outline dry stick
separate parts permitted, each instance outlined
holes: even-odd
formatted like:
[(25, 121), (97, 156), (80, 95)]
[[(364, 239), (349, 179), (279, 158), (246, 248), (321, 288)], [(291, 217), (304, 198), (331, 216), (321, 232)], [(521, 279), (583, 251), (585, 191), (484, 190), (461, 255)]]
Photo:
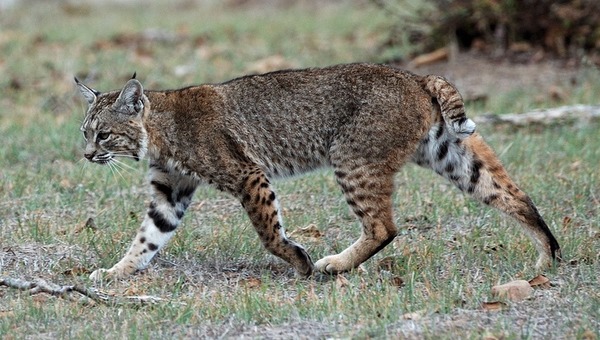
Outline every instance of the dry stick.
[(95, 301), (102, 302), (107, 302), (107, 299), (100, 296), (91, 290), (77, 285), (68, 285), (62, 286), (52, 283), (50, 283), (42, 279), (37, 279), (35, 282), (12, 278), (4, 278), (0, 277), (0, 286), (3, 285), (12, 288), (23, 290), (28, 290), (31, 295), (42, 292), (57, 296), (63, 296), (70, 292), (74, 291)]
[(477, 123), (502, 124), (508, 124), (516, 126), (525, 126), (531, 124), (538, 124), (545, 125), (556, 124), (561, 122), (576, 121), (583, 121), (595, 119), (600, 119), (600, 106), (586, 105), (572, 105), (553, 108), (535, 110), (529, 112), (516, 114), (486, 115), (472, 118)]
[(76, 292), (96, 302), (100, 302), (105, 304), (134, 303), (155, 303), (164, 300), (158, 297), (143, 295), (145, 296), (129, 296), (122, 299), (115, 298), (112, 301), (107, 294), (99, 294), (90, 289), (77, 285), (65, 285), (63, 286), (48, 282), (42, 279), (38, 279), (34, 281), (28, 281), (19, 279), (0, 277), (0, 286), (4, 286), (21, 290), (28, 290), (30, 294), (47, 293), (55, 296), (66, 297), (68, 292)]

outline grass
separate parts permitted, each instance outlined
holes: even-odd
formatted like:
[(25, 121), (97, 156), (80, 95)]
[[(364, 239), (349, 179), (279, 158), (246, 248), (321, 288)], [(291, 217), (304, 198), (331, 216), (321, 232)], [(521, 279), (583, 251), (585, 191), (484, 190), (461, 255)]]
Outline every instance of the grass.
[[(598, 166), (600, 159), (597, 121), (588, 124), (511, 130), (482, 126), (480, 130), (498, 153), (512, 175), (533, 198), (563, 246), (564, 264), (545, 273), (554, 285), (550, 289), (536, 290), (532, 298), (500, 312), (484, 312), (480, 303), (492, 300), (490, 286), (512, 280), (533, 278), (535, 251), (513, 222), (467, 198), (433, 174), (409, 165), (398, 174), (395, 203), (400, 236), (359, 270), (327, 280), (296, 280), (289, 266), (266, 253), (237, 201), (210, 188), (200, 188), (179, 232), (146, 271), (125, 281), (101, 285), (97, 288), (115, 296), (152, 295), (166, 299), (158, 304), (91, 305), (43, 294), (33, 296), (0, 286), (0, 338), (80, 338), (241, 337), (290, 338), (336, 337), (479, 338), (485, 335), (500, 338), (598, 338), (600, 311), (598, 269), (600, 246)], [(148, 88), (171, 88), (195, 83), (220, 81), (265, 67), (265, 60), (284, 67), (314, 66), (363, 60), (381, 61), (377, 43), (386, 38), (384, 16), (357, 2), (266, 8), (260, 6), (241, 8), (215, 4), (195, 7), (184, 1), (170, 7), (159, 2), (140, 9), (132, 5), (105, 6), (40, 4), (0, 12), (0, 137), (0, 276), (92, 285), (86, 277), (94, 268), (110, 266), (121, 258), (142, 218), (147, 198), (144, 180), (146, 163), (134, 164), (118, 173), (81, 161), (83, 140), (78, 129), (84, 108), (71, 79), (75, 74), (100, 90), (119, 87), (135, 71)], [(314, 260), (345, 249), (360, 233), (329, 170), (310, 175), (276, 183), (288, 232), (307, 247)], [(510, 112), (551, 104), (534, 102), (532, 93), (515, 91), (493, 96), (484, 104), (471, 104), (469, 112)], [(596, 103), (600, 76), (597, 71), (586, 70), (565, 103)], [(298, 230), (314, 225), (323, 235), (315, 238)], [(155, 28), (167, 38), (149, 38), (142, 33)], [(94, 219), (95, 228), (84, 227), (89, 217)]]

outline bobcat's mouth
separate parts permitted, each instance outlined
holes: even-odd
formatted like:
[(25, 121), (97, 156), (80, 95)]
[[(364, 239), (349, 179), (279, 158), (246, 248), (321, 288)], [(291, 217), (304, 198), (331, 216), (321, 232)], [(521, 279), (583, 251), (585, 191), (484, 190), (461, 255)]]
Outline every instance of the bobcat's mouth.
[(104, 153), (106, 154), (95, 155), (91, 158), (92, 159), (88, 158), (91, 162), (102, 165), (105, 165), (109, 163), (113, 160), (113, 155), (110, 153)]

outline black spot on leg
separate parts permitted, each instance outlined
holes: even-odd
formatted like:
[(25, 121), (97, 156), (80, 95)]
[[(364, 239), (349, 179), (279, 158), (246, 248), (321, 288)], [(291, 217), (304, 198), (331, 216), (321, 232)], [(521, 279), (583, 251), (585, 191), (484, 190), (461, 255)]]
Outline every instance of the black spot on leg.
[(476, 184), (479, 180), (480, 176), (480, 169), (482, 168), (483, 164), (480, 160), (476, 159), (474, 159), (472, 164), (471, 165), (471, 174), (470, 181), (472, 184)]
[(250, 187), (256, 187), (260, 182), (260, 177), (256, 177), (250, 184)]
[(156, 244), (152, 243), (148, 243), (148, 248), (151, 252), (152, 250), (153, 252), (158, 250), (158, 246)]
[(440, 123), (438, 130), (436, 132), (435, 138), (438, 139), (440, 139), (444, 133), (444, 122)]
[(497, 199), (498, 199), (498, 195), (494, 194), (492, 194), (490, 195), (483, 200), (483, 202), (487, 205), (488, 205), (493, 201)]
[(192, 195), (193, 195), (195, 191), (195, 187), (191, 186), (189, 187), (187, 187), (179, 188), (176, 195), (176, 201), (179, 202), (184, 199), (190, 199)]
[(173, 189), (169, 186), (163, 183), (157, 182), (159, 181), (151, 180), (151, 185), (158, 191), (163, 194), (169, 203), (173, 206), (175, 205), (175, 202), (173, 198)]
[(140, 239), (140, 243), (142, 243), (142, 244), (146, 242), (146, 238), (145, 237), (141, 237)]
[(156, 226), (161, 232), (166, 233), (171, 232), (175, 230), (177, 226), (168, 220), (155, 208), (153, 204), (151, 204), (151, 206), (148, 212), (148, 215), (153, 221)]
[(445, 172), (447, 173), (451, 173), (454, 172), (455, 166), (454, 168), (454, 164), (449, 162), (446, 166), (445, 168)]
[(269, 184), (265, 182), (262, 182), (260, 185), (261, 188), (268, 188), (269, 186)]
[(274, 201), (276, 197), (275, 193), (272, 191), (271, 192), (269, 196), (269, 200)]
[(456, 175), (451, 175), (450, 174), (449, 179), (454, 182), (459, 182), (461, 178), (460, 176)]
[(442, 142), (438, 149), (437, 153), (437, 157), (438, 161), (440, 161), (444, 159), (448, 153), (449, 147), (449, 142), (448, 140), (444, 140), (446, 141)]

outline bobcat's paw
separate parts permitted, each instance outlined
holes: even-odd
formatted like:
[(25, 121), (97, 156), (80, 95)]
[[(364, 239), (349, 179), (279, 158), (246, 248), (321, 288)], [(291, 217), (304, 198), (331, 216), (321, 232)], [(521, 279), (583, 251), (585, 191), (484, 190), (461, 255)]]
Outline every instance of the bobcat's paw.
[(349, 271), (354, 267), (343, 257), (339, 255), (331, 255), (323, 258), (319, 260), (315, 263), (315, 271), (321, 272), (327, 274), (337, 274), (343, 272)]
[(102, 269), (98, 269), (91, 273), (89, 277), (91, 281), (97, 281), (95, 282), (106, 280), (111, 278), (111, 275), (109, 270), (100, 268)]
[(97, 282), (102, 281), (109, 281), (124, 278), (130, 275), (129, 274), (129, 273), (114, 268), (108, 269), (101, 269), (103, 268), (95, 270), (89, 277), (92, 280)]

